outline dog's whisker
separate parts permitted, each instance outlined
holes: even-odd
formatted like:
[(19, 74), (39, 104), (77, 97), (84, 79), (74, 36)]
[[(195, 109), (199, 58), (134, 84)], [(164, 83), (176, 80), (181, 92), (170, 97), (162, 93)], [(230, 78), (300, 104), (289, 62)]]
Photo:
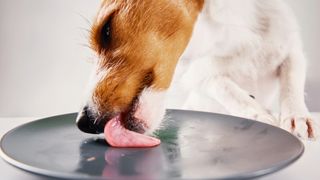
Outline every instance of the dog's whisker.
[(84, 20), (87, 24), (88, 25), (91, 27), (92, 25), (92, 21), (85, 16), (80, 13), (75, 13)]

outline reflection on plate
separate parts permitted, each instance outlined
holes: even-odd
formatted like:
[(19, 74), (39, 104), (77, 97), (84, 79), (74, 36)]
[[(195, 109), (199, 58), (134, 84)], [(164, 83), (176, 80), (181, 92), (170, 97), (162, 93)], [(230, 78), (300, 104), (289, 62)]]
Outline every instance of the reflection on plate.
[(268, 174), (284, 168), (299, 158), (303, 152), (304, 148), (301, 142), (289, 133), (278, 128), (265, 124), (245, 119), (230, 116), (199, 112), (176, 110), (168, 110), (167, 114), (169, 118), (164, 124), (164, 128), (154, 134), (162, 140), (161, 146), (153, 148), (125, 148), (121, 149), (109, 147), (101, 136), (85, 134), (79, 131), (75, 125), (76, 113), (52, 117), (32, 122), (16, 128), (6, 134), (1, 141), (1, 156), (12, 165), (31, 172), (48, 176), (73, 179), (124, 179), (128, 178), (141, 179), (207, 179), (252, 178)]

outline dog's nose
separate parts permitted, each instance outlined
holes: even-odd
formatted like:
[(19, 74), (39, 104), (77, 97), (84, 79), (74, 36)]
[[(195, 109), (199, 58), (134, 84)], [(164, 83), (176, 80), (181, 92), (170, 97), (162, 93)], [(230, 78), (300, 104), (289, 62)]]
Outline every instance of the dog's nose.
[(82, 131), (86, 133), (97, 134), (102, 133), (104, 129), (104, 126), (102, 122), (96, 119), (98, 117), (94, 117), (94, 116), (90, 111), (88, 107), (89, 106), (85, 106), (79, 113), (76, 121), (77, 127)]

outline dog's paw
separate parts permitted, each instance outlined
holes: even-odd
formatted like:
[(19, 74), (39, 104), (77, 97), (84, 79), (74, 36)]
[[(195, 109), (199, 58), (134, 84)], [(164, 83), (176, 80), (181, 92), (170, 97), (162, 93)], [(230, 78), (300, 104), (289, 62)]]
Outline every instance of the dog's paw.
[(316, 140), (319, 136), (319, 126), (309, 117), (298, 117), (294, 116), (292, 117), (286, 118), (281, 121), (281, 128), (282, 128), (290, 132), (296, 136), (304, 140)]

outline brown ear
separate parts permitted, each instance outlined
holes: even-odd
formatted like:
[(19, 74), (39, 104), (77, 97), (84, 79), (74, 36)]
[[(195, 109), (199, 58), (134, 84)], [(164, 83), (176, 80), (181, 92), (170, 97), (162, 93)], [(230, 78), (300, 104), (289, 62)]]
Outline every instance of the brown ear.
[(197, 10), (201, 11), (204, 5), (204, 0), (193, 0), (193, 3), (195, 3), (195, 6)]
[(185, 0), (186, 7), (189, 9), (189, 12), (197, 14), (203, 9), (204, 4), (204, 0)]
[(197, 5), (199, 10), (203, 10), (202, 9), (204, 5), (204, 0), (196, 0), (196, 3), (199, 5)]

